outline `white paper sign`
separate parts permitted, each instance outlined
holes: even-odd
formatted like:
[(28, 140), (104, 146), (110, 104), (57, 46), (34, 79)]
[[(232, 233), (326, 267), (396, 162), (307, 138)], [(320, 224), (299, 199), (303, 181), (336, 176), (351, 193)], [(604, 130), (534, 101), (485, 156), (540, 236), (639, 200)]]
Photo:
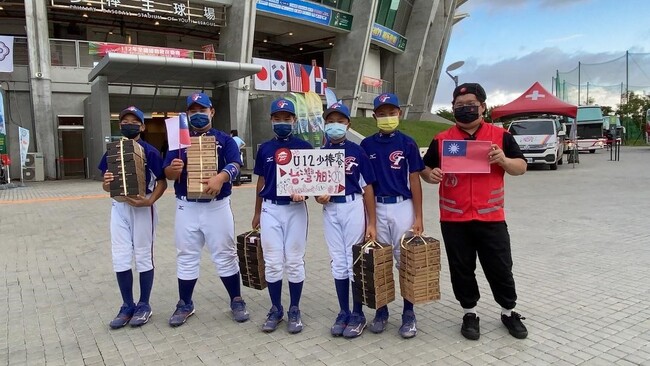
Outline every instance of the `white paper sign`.
[(310, 196), (326, 195), (337, 196), (345, 195), (345, 151), (341, 149), (321, 149), (317, 150), (307, 149), (291, 150), (284, 148), (275, 152), (277, 186), (276, 191), (277, 196), (288, 196), (295, 194)]

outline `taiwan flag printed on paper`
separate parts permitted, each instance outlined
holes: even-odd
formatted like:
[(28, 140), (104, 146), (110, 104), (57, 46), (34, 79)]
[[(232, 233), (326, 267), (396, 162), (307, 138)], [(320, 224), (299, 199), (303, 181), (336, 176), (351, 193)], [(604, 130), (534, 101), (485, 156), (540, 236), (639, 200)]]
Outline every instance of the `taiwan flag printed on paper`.
[(491, 141), (461, 140), (443, 140), (441, 163), (441, 170), (445, 173), (490, 173), (490, 167), (488, 155), (491, 148)]

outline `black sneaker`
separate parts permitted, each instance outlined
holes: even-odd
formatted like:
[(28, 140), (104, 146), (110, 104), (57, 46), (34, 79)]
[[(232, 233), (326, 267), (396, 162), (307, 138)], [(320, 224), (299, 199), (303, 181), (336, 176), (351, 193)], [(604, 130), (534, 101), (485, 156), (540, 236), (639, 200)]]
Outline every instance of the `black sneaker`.
[(524, 325), (521, 320), (525, 320), (526, 318), (521, 316), (521, 315), (514, 311), (512, 311), (511, 316), (501, 315), (501, 319), (503, 324), (508, 328), (510, 334), (514, 337), (520, 339), (524, 339), (527, 337), (528, 333), (527, 329)]
[(479, 318), (476, 314), (472, 313), (468, 313), (463, 316), (463, 323), (461, 329), (461, 333), (466, 339), (473, 340), (478, 340), (480, 337), (480, 333)]

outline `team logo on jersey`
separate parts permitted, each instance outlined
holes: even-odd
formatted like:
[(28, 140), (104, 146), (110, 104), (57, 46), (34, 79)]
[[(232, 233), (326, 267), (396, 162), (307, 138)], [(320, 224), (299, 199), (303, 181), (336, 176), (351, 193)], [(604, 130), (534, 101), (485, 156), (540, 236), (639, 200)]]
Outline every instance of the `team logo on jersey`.
[(281, 165), (285, 165), (287, 164), (291, 161), (292, 157), (291, 151), (287, 148), (282, 148), (277, 150), (274, 157), (276, 164)]
[(389, 155), (389, 159), (392, 164), (391, 163), (391, 168), (396, 169), (401, 169), (401, 161), (405, 158), (402, 151), (394, 151)]
[(458, 179), (456, 175), (454, 174), (445, 174), (444, 177), (444, 186), (452, 188), (457, 186), (458, 184)]
[(390, 95), (386, 94), (384, 94), (378, 97), (378, 98), (381, 103), (383, 103), (387, 100), (390, 99)]
[(349, 156), (345, 158), (345, 170), (346, 174), (352, 174), (354, 167), (358, 166), (358, 163), (356, 163), (356, 157), (350, 156)]

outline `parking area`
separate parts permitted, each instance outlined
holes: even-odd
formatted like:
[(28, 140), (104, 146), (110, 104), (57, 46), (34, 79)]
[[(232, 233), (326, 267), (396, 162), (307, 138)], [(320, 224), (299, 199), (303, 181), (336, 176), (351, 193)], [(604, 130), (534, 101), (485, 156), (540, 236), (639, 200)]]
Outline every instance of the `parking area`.
[[(268, 292), (242, 288), (252, 320), (241, 325), (230, 320), (228, 296), (205, 252), (194, 297), (197, 314), (181, 327), (171, 328), (167, 323), (178, 299), (173, 235), (175, 199), (170, 188), (159, 202), (159, 222), (155, 251), (156, 271), (151, 303), (154, 314), (149, 324), (139, 328), (108, 329), (121, 303), (110, 259), (109, 220), (110, 202), (97, 181), (61, 181), (30, 184), (26, 187), (0, 191), (0, 304), (0, 365), (102, 365), (341, 364), (539, 365), (650, 365), (650, 147), (623, 148), (619, 162), (609, 161), (609, 151), (580, 155), (580, 165), (563, 164), (557, 171), (534, 169), (520, 177), (506, 178), (506, 214), (512, 240), (515, 278), (519, 297), (517, 310), (525, 316), (530, 337), (520, 341), (510, 336), (499, 320), (500, 307), (495, 303), (480, 268), (476, 273), (483, 294), (478, 306), (482, 333), (479, 341), (465, 340), (460, 333), (462, 311), (453, 296), (444, 250), (442, 254), (441, 301), (416, 306), (419, 333), (415, 339), (404, 340), (396, 333), (400, 324), (401, 299), (392, 303), (388, 328), (381, 336), (367, 332), (355, 340), (330, 337), (329, 328), (339, 311), (323, 233), (321, 206), (312, 200), (308, 203), (310, 222), (306, 261), (307, 275), (301, 305), (305, 330), (297, 335), (288, 334), (284, 327), (269, 335), (259, 331), (269, 306)], [(249, 229), (254, 206), (254, 184), (248, 183), (234, 189), (232, 204), (238, 234)], [(436, 186), (424, 184), (426, 234), (440, 239)], [(288, 302), (288, 291), (285, 285), (284, 302)], [(374, 312), (366, 310), (366, 316), (371, 318)]]

